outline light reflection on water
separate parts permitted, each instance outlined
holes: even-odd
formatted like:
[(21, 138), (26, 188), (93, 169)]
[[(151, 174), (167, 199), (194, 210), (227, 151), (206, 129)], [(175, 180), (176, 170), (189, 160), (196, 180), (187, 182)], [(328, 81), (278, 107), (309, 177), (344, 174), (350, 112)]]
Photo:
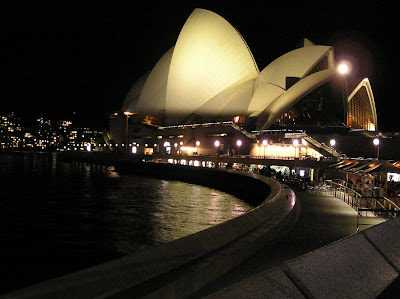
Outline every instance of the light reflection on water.
[(153, 214), (153, 221), (157, 227), (155, 230), (155, 242), (160, 243), (179, 238), (207, 228), (242, 214), (251, 208), (244, 204), (237, 199), (225, 193), (215, 191), (215, 190), (199, 186), (173, 181), (162, 181), (162, 188), (163, 192), (160, 194), (161, 198), (155, 203), (155, 210)]
[(1, 182), (0, 215), (0, 238), (2, 245), (0, 251), (2, 267), (8, 278), (0, 283), (0, 290), (15, 287), (60, 275), (140, 250), (153, 245), (173, 240), (204, 229), (239, 215), (251, 209), (249, 205), (228, 194), (204, 187), (175, 181), (168, 181), (130, 175), (121, 175), (104, 167), (81, 164), (69, 164), (59, 161), (56, 154), (46, 153), (0, 153), (0, 178)]

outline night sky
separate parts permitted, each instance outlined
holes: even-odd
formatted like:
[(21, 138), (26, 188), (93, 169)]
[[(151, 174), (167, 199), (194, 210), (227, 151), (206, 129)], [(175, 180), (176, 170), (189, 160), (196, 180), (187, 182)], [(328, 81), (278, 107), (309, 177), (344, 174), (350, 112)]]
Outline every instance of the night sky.
[(317, 44), (334, 46), (336, 61), (347, 58), (354, 65), (349, 80), (355, 77), (370, 79), (377, 107), (379, 130), (384, 131), (400, 131), (399, 107), (400, 85), (398, 81), (398, 49), (396, 45), (398, 28), (395, 2), (385, 6), (378, 1), (374, 6), (365, 4), (359, 7), (351, 7), (348, 3), (337, 1), (335, 5), (322, 7), (309, 5), (294, 6), (288, 2), (263, 1), (264, 5), (245, 7), (243, 2), (241, 6), (226, 5), (214, 0), (212, 6), (199, 1), (184, 2), (179, 6), (166, 6), (140, 7), (132, 1), (83, 1), (77, 2), (47, 1), (34, 1), (25, 3), (1, 4), (0, 11), (1, 16), (2, 62), (1, 113), (15, 111), (24, 118), (44, 116), (68, 119), (73, 118), (85, 125), (103, 127), (108, 114), (119, 110), (128, 91), (137, 78), (152, 68), (161, 56), (174, 44), (185, 21), (196, 7), (212, 10), (236, 27), (249, 45), (260, 71), (276, 58), (295, 48), (304, 36)]

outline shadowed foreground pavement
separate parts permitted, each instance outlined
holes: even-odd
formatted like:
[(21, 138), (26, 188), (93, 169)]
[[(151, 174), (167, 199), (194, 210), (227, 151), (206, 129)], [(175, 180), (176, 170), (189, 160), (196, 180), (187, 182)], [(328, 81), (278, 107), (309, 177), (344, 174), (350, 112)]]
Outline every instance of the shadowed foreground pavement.
[[(196, 294), (194, 298), (208, 297), (211, 298), (242, 298), (261, 297), (263, 286), (266, 283), (280, 283), (268, 275), (288, 261), (348, 236), (355, 234), (357, 229), (357, 212), (345, 203), (335, 197), (323, 194), (310, 194), (303, 192), (296, 192), (296, 195), (301, 204), (301, 212), (299, 220), (291, 232), (285, 236), (281, 241), (274, 245), (266, 246), (248, 260)], [(383, 219), (372, 217), (360, 217), (359, 222), (360, 231), (371, 226), (382, 222)]]

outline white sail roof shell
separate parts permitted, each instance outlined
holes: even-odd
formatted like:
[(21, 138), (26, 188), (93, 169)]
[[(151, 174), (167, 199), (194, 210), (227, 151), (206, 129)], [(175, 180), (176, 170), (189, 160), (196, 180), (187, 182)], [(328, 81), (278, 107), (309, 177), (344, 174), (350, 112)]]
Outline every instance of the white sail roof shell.
[(132, 86), (124, 100), (122, 107), (122, 111), (136, 111), (136, 107), (139, 100), (140, 95), (147, 80), (149, 76), (150, 72), (147, 72), (139, 78)]
[[(317, 46), (305, 39), (303, 42), (304, 46), (283, 55), (272, 62), (260, 73), (250, 50), (239, 32), (220, 16), (208, 10), (196, 9), (188, 18), (182, 29), (175, 46), (165, 53), (148, 76), (141, 77), (133, 86), (123, 104), (123, 109), (143, 113), (166, 117), (166, 124), (179, 124), (193, 112), (209, 119), (214, 119), (244, 115), (258, 118), (258, 129), (266, 128), (275, 122), (278, 117), (306, 95), (336, 76), (332, 46)], [(364, 81), (353, 93), (357, 92), (360, 86), (366, 86), (373, 115), (373, 119), (376, 124), (376, 111), (371, 87), (368, 81)]]
[(314, 46), (308, 44), (308, 46), (296, 49), (281, 56), (275, 60), (266, 67), (263, 70), (260, 74), (256, 83), (257, 87), (261, 82), (268, 83), (278, 86), (283, 89), (286, 89), (286, 77), (293, 77), (302, 78), (326, 55), (332, 55), (332, 47), (328, 46)]
[(290, 88), (283, 95), (279, 97), (268, 106), (265, 109), (259, 116), (258, 121), (258, 128), (262, 130), (263, 129), (268, 127), (274, 123), (278, 117), (292, 106), (303, 97), (311, 92), (337, 75), (336, 69), (329, 69), (318, 72), (306, 77), (298, 82)]
[(207, 102), (228, 87), (236, 85), (257, 77), (258, 70), (248, 46), (236, 29), (220, 16), (210, 11), (202, 9), (195, 9), (188, 19), (183, 27), (176, 43), (169, 70), (166, 102), (167, 118), (183, 118)]
[(282, 95), (285, 91), (284, 89), (277, 86), (269, 83), (261, 82), (258, 86), (247, 110), (247, 115), (253, 116), (257, 116), (259, 114), (277, 98)]
[(202, 115), (213, 118), (214, 117), (222, 117), (238, 115), (246, 115), (250, 101), (252, 100), (254, 84), (256, 79), (256, 77), (245, 82), (227, 88), (218, 94), (201, 106), (193, 112), (199, 115)]
[(351, 93), (348, 97), (348, 102), (350, 102), (357, 93), (362, 87), (365, 87), (368, 97), (369, 101), (369, 105), (371, 110), (372, 115), (371, 115), (373, 123), (376, 131), (378, 126), (377, 118), (376, 107), (371, 85), (369, 80), (368, 78), (364, 78), (356, 87)]
[(142, 89), (135, 111), (158, 115), (163, 114), (165, 110), (166, 98), (166, 92), (168, 76), (171, 60), (174, 49), (174, 47), (172, 47), (163, 55), (154, 67), (151, 72), (147, 80)]

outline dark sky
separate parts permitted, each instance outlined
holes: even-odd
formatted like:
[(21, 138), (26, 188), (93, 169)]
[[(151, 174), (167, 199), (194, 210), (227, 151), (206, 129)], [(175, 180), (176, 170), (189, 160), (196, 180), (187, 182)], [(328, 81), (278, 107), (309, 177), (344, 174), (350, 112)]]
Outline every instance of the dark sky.
[(216, 1), (209, 5), (200, 1), (182, 2), (180, 6), (139, 7), (132, 1), (82, 1), (78, 2), (48, 1), (27, 2), (0, 6), (2, 50), (2, 79), (0, 112), (15, 111), (25, 118), (38, 115), (71, 118), (73, 112), (82, 123), (101, 127), (109, 113), (119, 110), (128, 91), (137, 78), (152, 68), (158, 60), (175, 42), (184, 23), (194, 8), (199, 7), (214, 11), (236, 27), (249, 45), (260, 71), (276, 58), (294, 49), (302, 38), (306, 37), (315, 43), (334, 46), (336, 61), (345, 58), (353, 62), (353, 70), (349, 77), (368, 77), (372, 84), (377, 108), (379, 129), (385, 131), (400, 131), (400, 122), (397, 109), (400, 93), (397, 69), (399, 65), (396, 42), (398, 30), (396, 8), (382, 5), (378, 0), (375, 5), (349, 6), (350, 1), (322, 7), (309, 4), (295, 7), (289, 2), (263, 1), (264, 5), (251, 7), (226, 5)]

